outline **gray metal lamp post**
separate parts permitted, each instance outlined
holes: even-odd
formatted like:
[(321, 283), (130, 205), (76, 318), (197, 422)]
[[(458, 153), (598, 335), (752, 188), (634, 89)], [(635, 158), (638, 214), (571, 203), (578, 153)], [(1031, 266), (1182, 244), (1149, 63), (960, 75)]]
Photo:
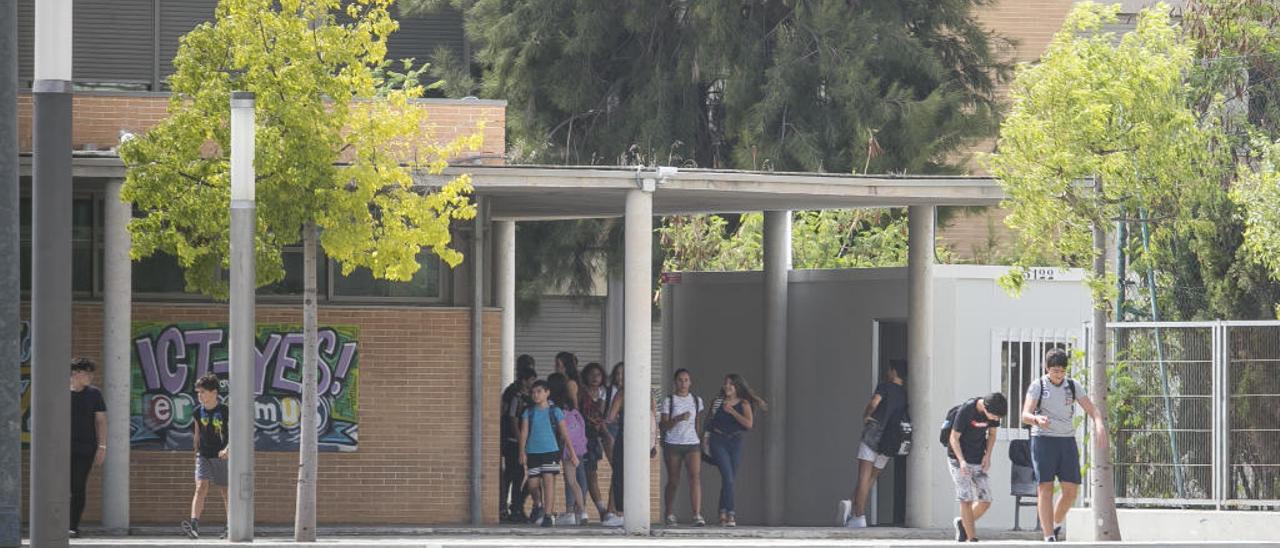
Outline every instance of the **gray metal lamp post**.
[(254, 348), (256, 336), (255, 313), (256, 272), (254, 244), (256, 231), (255, 176), (254, 168), (255, 148), (255, 98), (253, 92), (233, 92), (230, 100), (231, 112), (230, 301), (229, 354), (230, 406), (229, 496), (228, 539), (234, 542), (252, 541), (254, 536)]

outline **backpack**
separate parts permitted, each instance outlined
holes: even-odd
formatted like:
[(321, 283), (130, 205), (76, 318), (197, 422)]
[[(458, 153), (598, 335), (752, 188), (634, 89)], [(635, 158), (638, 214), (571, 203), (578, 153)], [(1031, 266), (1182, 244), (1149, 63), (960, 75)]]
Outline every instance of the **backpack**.
[(950, 439), (954, 423), (960, 409), (964, 406), (976, 401), (976, 397), (953, 407), (948, 411), (940, 431), (939, 442), (945, 447), (950, 447)]
[(585, 454), (587, 443), (586, 424), (584, 419), (579, 411), (575, 409), (564, 411), (564, 417), (563, 422), (566, 428), (568, 435), (566, 440), (574, 449), (580, 458)]

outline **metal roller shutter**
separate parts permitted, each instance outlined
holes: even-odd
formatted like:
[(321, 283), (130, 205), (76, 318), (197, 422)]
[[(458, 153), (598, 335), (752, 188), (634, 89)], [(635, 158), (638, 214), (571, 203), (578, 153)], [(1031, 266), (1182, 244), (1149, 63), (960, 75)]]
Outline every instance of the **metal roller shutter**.
[(19, 89), (29, 89), (33, 80), (34, 34), (34, 0), (18, 0), (17, 8), (18, 26), (18, 67)]
[(75, 0), (73, 10), (73, 78), (79, 84), (105, 83), (138, 85), (141, 89), (150, 89), (153, 79), (152, 68), (155, 56), (154, 0)]
[[(216, 0), (160, 0), (159, 27), (159, 71), (162, 82), (174, 72), (172, 61), (176, 55), (181, 37), (203, 22), (213, 20), (217, 2)], [(161, 88), (168, 88), (162, 84)]]
[[(534, 357), (540, 377), (554, 372), (554, 356), (561, 351), (573, 352), (578, 356), (580, 365), (601, 360), (603, 345), (603, 298), (590, 298), (581, 300), (564, 297), (544, 297), (535, 316), (526, 321), (517, 321), (515, 355), (528, 354)], [(515, 364), (503, 364), (508, 368)]]
[(393, 15), (400, 23), (400, 29), (388, 38), (386, 58), (395, 62), (405, 58), (415, 58), (415, 67), (426, 63), (437, 48), (443, 46), (453, 51), (456, 60), (464, 59), (465, 41), (462, 14), (450, 8), (426, 15), (407, 17)]

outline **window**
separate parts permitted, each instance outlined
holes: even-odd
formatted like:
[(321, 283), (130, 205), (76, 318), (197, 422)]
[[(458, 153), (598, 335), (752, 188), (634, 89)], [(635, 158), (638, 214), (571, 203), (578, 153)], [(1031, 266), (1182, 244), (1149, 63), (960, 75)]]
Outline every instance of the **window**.
[(428, 250), (424, 250), (417, 255), (421, 267), (409, 282), (393, 282), (374, 278), (368, 269), (358, 268), (349, 275), (343, 276), (339, 265), (333, 264), (333, 295), (334, 299), (355, 298), (374, 298), (428, 300), (437, 300), (441, 298), (441, 267), (439, 258)]
[(1001, 379), (998, 390), (1007, 396), (1009, 404), (1009, 419), (1002, 422), (1001, 437), (1007, 439), (1026, 438), (1029, 432), (1021, 426), (1020, 416), (1025, 394), (1031, 383), (1042, 375), (1044, 355), (1051, 349), (1061, 348), (1070, 354), (1078, 342), (1075, 335), (1063, 330), (1027, 329), (993, 330), (992, 340), (993, 344), (992, 353), (995, 371), (993, 377)]
[[(258, 296), (301, 296), (304, 292), (304, 247), (300, 244), (296, 246), (284, 247), (282, 258), (285, 273), (283, 280), (257, 289)], [(317, 295), (319, 299), (324, 299), (328, 293), (328, 261), (321, 252), (316, 256), (317, 268), (316, 278), (317, 286)]]
[[(72, 293), (82, 296), (99, 294), (98, 286), (101, 252), (101, 231), (97, 223), (99, 219), (99, 205), (94, 195), (78, 194), (73, 198), (71, 214), (72, 220), (71, 265)], [(20, 208), (20, 289), (24, 292), (31, 292), (33, 257), (32, 198), (28, 196), (21, 199)]]

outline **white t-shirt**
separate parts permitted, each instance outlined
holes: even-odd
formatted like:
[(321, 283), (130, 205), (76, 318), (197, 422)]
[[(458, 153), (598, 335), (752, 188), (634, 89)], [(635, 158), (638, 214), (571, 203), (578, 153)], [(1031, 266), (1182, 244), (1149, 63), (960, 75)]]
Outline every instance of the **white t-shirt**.
[(698, 415), (704, 408), (702, 400), (691, 394), (683, 396), (671, 395), (664, 399), (658, 413), (668, 415), (668, 418), (673, 418), (687, 411), (689, 415), (688, 419), (674, 424), (666, 433), (664, 440), (668, 445), (699, 445), (700, 441), (696, 426)]

